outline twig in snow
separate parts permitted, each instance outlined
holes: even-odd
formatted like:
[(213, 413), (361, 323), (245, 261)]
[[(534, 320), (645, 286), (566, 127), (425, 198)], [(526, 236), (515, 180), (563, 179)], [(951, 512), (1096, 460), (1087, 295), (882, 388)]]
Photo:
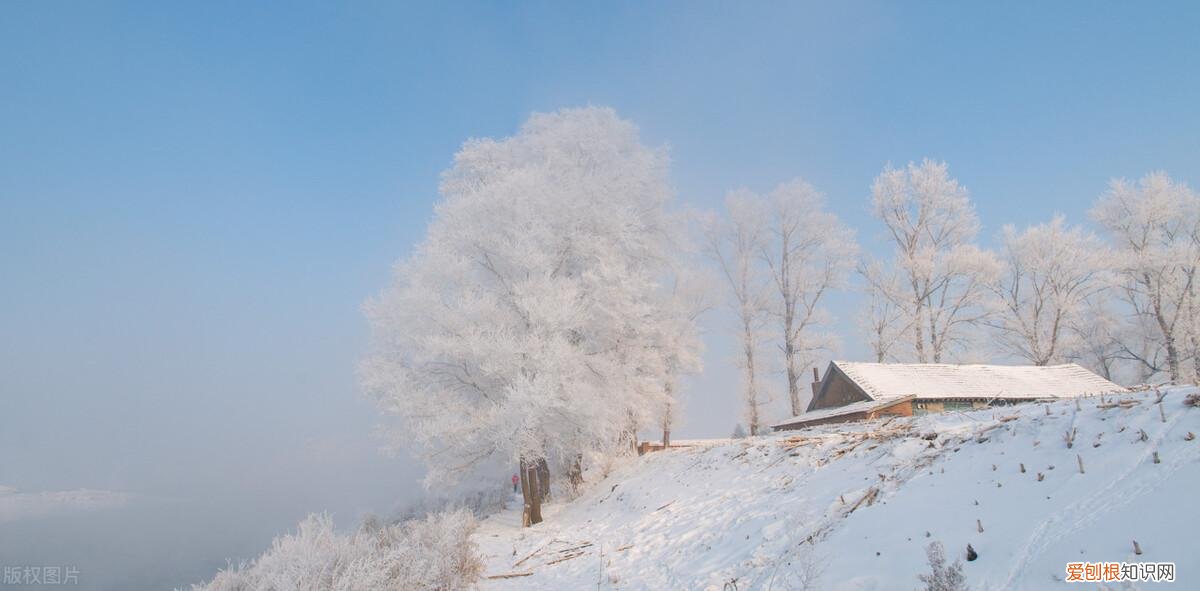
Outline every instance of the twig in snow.
[(582, 551), (572, 554), (550, 561), (546, 563), (547, 566), (552, 565), (569, 560), (574, 559), (587, 553), (583, 551)]
[(977, 519), (977, 532), (979, 533), (983, 533), (984, 529), (981, 523), (981, 519)]
[(1160, 411), (1160, 418), (1162, 423), (1166, 423), (1165, 413), (1163, 404), (1159, 403), (1158, 407)]
[(875, 497), (878, 493), (878, 489), (875, 487), (871, 487), (854, 505), (850, 507), (846, 514), (852, 513), (861, 505), (866, 502), (868, 506), (873, 504)]
[(1143, 554), (1142, 550), (1140, 546), (1136, 540), (1133, 540), (1132, 543), (1133, 543), (1134, 551), (1135, 555), (1141, 555)]
[(1157, 464), (1161, 463), (1160, 460), (1158, 451), (1154, 451), (1153, 454), (1153, 464)]
[(1079, 470), (1080, 473), (1083, 474), (1085, 473), (1083, 460), (1082, 459), (1081, 455), (1077, 454), (1077, 458)]
[(1040, 472), (1038, 472), (1037, 475), (1037, 481), (1040, 482), (1044, 480), (1044, 474)]
[(553, 542), (556, 540), (552, 540), (548, 541), (536, 550), (520, 560), (513, 565), (513, 569), (519, 566), (534, 556), (541, 552)]
[(486, 576), (485, 579), (493, 580), (496, 579), (505, 579), (530, 576), (534, 573), (530, 572), (516, 572), (514, 573), (510, 573), (494, 575)]
[(599, 591), (604, 581), (605, 568), (604, 551), (604, 544), (602, 542), (598, 552), (599, 564), (600, 567), (597, 582), (597, 591)]
[(1191, 441), (1195, 439), (1195, 435), (1193, 432), (1189, 431), (1184, 437), (1185, 442), (1186, 441)]
[(555, 553), (562, 554), (566, 553), (570, 553), (574, 551), (582, 549), (593, 546), (592, 542), (585, 542), (583, 544), (568, 548), (560, 550), (555, 551)]
[(1134, 406), (1141, 404), (1141, 400), (1131, 399), (1123, 399), (1113, 402), (1100, 404), (1096, 405), (1098, 409), (1109, 409), (1119, 407), (1123, 409), (1128, 409)]
[(1069, 431), (1065, 432), (1064, 437), (1065, 442), (1068, 449), (1072, 449), (1074, 441), (1077, 434), (1077, 428), (1073, 428)]

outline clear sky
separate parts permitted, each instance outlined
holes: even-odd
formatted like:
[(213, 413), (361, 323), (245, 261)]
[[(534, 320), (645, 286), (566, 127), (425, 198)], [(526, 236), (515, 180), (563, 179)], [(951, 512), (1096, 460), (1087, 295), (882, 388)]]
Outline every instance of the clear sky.
[[(199, 3), (9, 2), (0, 7), (0, 482), (25, 490), (110, 489), (160, 498), (194, 497), (271, 516), (250, 538), (258, 544), (308, 510), (330, 508), (349, 518), (414, 494), (418, 472), (409, 460), (376, 458), (369, 434), (377, 415), (358, 395), (353, 371), (367, 335), (359, 304), (389, 280), (389, 266), (421, 239), (435, 199), (438, 176), (466, 137), (510, 135), (529, 113), (585, 104), (608, 105), (641, 126), (646, 143), (670, 145), (681, 204), (716, 208), (726, 190), (743, 186), (762, 191), (798, 175), (815, 184), (870, 251), (879, 249), (880, 229), (866, 213), (870, 181), (884, 164), (937, 157), (972, 191), (988, 243), (1004, 223), (1027, 224), (1062, 213), (1078, 224), (1109, 178), (1162, 169), (1196, 187), (1200, 179), (1200, 5), (1193, 2), (1086, 2), (562, 3), (284, 3), (204, 2)], [(707, 373), (690, 387), (681, 436), (726, 436), (738, 411), (731, 354), (720, 315), (708, 319)], [(863, 355), (849, 318), (857, 296), (839, 293), (836, 305), (848, 357)]]

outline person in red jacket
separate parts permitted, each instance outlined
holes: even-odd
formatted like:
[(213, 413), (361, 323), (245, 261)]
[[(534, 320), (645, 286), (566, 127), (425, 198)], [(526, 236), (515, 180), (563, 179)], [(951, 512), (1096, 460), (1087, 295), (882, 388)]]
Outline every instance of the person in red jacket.
[(513, 487), (513, 491), (514, 495), (518, 490), (518, 487), (519, 479), (518, 475), (514, 473), (511, 479)]

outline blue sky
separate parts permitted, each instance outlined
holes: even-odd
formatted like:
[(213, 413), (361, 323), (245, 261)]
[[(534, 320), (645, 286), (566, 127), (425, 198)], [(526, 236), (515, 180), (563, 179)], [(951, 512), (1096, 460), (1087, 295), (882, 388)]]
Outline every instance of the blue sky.
[[(1200, 184), (1200, 7), (1191, 2), (921, 3), (502, 3), (419, 6), (396, 3), (112, 3), (22, 2), (0, 6), (0, 397), (6, 421), (0, 433), (0, 484), (35, 490), (93, 487), (172, 496), (219, 488), (243, 505), (289, 497), (272, 528), (304, 510), (336, 507), (347, 514), (375, 508), (416, 491), (411, 461), (375, 458), (369, 432), (376, 420), (372, 407), (358, 398), (353, 371), (367, 335), (359, 304), (387, 283), (390, 265), (420, 240), (436, 196), (438, 176), (466, 137), (509, 135), (532, 112), (586, 104), (608, 105), (641, 126), (647, 144), (669, 144), (681, 203), (710, 208), (732, 187), (766, 190), (797, 175), (815, 184), (870, 251), (879, 248), (880, 232), (866, 212), (870, 181), (885, 163), (941, 158), (972, 192), (988, 242), (1004, 223), (1027, 224), (1062, 213), (1078, 224), (1109, 178), (1162, 169), (1195, 186)], [(735, 379), (719, 317), (711, 319), (707, 377), (691, 387), (682, 436), (725, 436), (736, 413)], [(856, 296), (843, 293), (835, 305), (846, 332)], [(848, 331), (845, 355), (863, 354)]]

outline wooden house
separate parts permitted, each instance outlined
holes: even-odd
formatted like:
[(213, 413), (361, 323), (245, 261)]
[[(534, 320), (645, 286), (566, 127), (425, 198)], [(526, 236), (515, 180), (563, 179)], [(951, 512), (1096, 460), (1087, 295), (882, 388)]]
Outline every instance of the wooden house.
[(885, 415), (910, 416), (933, 412), (974, 409), (1032, 401), (1052, 400), (1127, 390), (1076, 364), (1036, 366), (871, 363), (835, 361), (830, 363), (821, 379), (813, 383), (813, 397), (805, 413), (771, 426), (777, 431), (798, 429), (814, 425), (872, 419)]

